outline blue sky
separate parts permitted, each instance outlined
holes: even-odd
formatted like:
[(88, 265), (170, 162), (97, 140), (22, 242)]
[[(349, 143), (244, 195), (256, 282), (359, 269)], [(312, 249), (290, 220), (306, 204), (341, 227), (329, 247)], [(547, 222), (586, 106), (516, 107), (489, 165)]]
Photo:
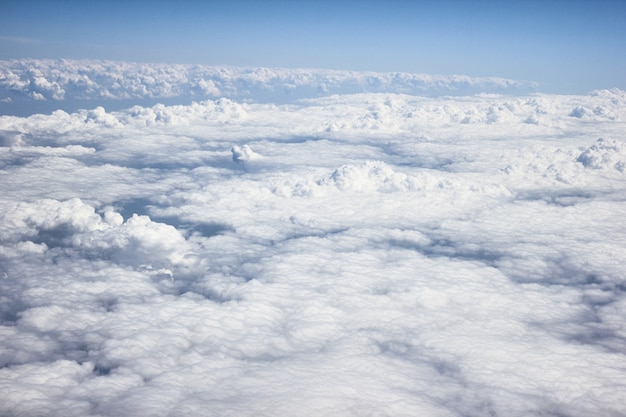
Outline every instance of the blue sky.
[(626, 0), (552, 1), (443, 0), (439, 1), (309, 1), (263, 0), (253, 1), (62, 1), (0, 0), (0, 59), (27, 57), (38, 58), (86, 58), (219, 65), (322, 68), (490, 76), (537, 81), (542, 92), (583, 93), (598, 88), (626, 87)]

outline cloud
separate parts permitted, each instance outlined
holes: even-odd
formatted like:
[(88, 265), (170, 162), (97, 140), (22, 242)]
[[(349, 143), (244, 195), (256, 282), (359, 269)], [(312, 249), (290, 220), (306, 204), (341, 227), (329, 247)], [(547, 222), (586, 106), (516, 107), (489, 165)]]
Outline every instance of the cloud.
[(19, 43), (25, 44), (26, 43), (36, 43), (40, 42), (40, 40), (32, 38), (23, 37), (7, 36), (0, 36), (0, 41), (4, 42)]
[(369, 92), (382, 92), (427, 95), (466, 94), (481, 92), (518, 92), (536, 89), (535, 83), (492, 77), (472, 77), (457, 75), (450, 76), (403, 73), (384, 73), (302, 69), (215, 67), (195, 65), (146, 64), (109, 61), (45, 60), (23, 59), (0, 61), (0, 89), (6, 94), (16, 94), (38, 100), (149, 99), (162, 99), (175, 97), (194, 98), (200, 100), (224, 97), (238, 100), (245, 99), (263, 102), (291, 102), (301, 98)]
[(621, 172), (623, 172), (626, 166), (626, 145), (622, 142), (614, 140), (606, 140), (601, 138), (596, 141), (596, 143), (585, 150), (577, 159), (578, 162), (582, 163), (585, 167), (597, 169), (615, 169)]
[(4, 147), (8, 147), (16, 145), (21, 144), (23, 137), (20, 131), (6, 131), (2, 130), (4, 131), (0, 131), (0, 146)]
[[(181, 105), (134, 106), (113, 112), (104, 105), (74, 112), (58, 111), (24, 117), (0, 116), (0, 310), (0, 415), (117, 416), (148, 415), (438, 415), (563, 415), (624, 415), (624, 262), (621, 249), (626, 245), (623, 128), (626, 111), (623, 91), (599, 91), (587, 96), (508, 96), (488, 94), (463, 97), (428, 97), (386, 93), (367, 93), (311, 98), (290, 104), (245, 102), (226, 98)], [(262, 85), (277, 85), (275, 69), (250, 73)], [(158, 86), (158, 71), (136, 84), (137, 94), (147, 94), (140, 85)], [(607, 110), (589, 117), (570, 117), (576, 107)], [(115, 64), (110, 70), (138, 70), (137, 64)], [(308, 72), (301, 71), (297, 81), (309, 86)], [(69, 98), (72, 89), (57, 81)], [(136, 82), (123, 76), (119, 85)]]
[(231, 148), (232, 160), (237, 163), (243, 163), (254, 160), (261, 157), (253, 151), (249, 145), (244, 145), (240, 147), (236, 145)]

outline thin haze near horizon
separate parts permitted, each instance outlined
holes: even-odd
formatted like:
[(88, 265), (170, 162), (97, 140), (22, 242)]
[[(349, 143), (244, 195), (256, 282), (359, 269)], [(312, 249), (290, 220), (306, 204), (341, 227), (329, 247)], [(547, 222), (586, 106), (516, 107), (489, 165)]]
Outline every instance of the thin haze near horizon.
[(626, 38), (626, 1), (616, 0), (594, 1), (526, 1), (514, 2), (492, 1), (340, 1), (237, 1), (123, 2), (33, 1), (1, 0), (0, 5), (0, 59), (37, 58), (107, 59), (124, 61), (297, 68), (324, 68), (345, 70), (493, 76), (538, 82), (540, 92), (583, 94), (595, 89), (614, 88), (626, 89), (626, 56), (624, 45)]

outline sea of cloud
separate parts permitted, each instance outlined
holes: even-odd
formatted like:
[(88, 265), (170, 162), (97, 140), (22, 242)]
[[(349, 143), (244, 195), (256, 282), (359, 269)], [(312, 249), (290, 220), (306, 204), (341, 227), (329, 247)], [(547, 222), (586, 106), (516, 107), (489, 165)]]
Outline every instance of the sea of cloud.
[[(626, 416), (626, 221), (626, 93), (614, 89), (581, 96), (483, 94), (455, 97), (430, 97), (385, 93), (343, 94), (279, 103), (219, 98), (178, 105), (136, 106), (113, 112), (104, 108), (0, 118), (0, 415), (5, 416), (507, 416)], [(42, 61), (37, 69), (43, 73), (58, 64)], [(279, 88), (271, 76), (262, 86)]]
[(222, 67), (195, 65), (149, 64), (119, 62), (115, 61), (15, 59), (11, 60), (0, 60), (0, 112), (7, 114), (27, 115), (35, 109), (39, 112), (50, 112), (62, 100), (66, 109), (92, 108), (104, 100), (111, 106), (121, 109), (137, 103), (154, 105), (156, 101), (172, 104), (190, 104), (191, 100), (215, 99), (224, 98), (258, 102), (287, 103), (303, 98), (371, 92), (415, 94), (432, 96), (444, 94), (464, 95), (481, 92), (522, 92), (536, 89), (536, 83), (493, 77), (470, 77), (462, 75), (431, 75), (427, 74), (364, 72), (311, 69), (256, 68)]

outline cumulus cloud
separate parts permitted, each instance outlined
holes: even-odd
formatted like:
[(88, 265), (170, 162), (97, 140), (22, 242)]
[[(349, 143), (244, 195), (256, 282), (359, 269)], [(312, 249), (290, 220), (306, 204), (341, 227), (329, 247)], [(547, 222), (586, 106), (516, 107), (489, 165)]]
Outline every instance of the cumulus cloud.
[(10, 95), (27, 96), (36, 100), (145, 99), (181, 97), (201, 99), (225, 97), (233, 99), (250, 99), (260, 101), (292, 101), (300, 98), (338, 94), (372, 92), (388, 92), (425, 95), (464, 94), (489, 91), (496, 92), (516, 92), (533, 90), (537, 86), (531, 82), (492, 77), (472, 77), (457, 75), (450, 76), (406, 73), (385, 73), (303, 69), (217, 67), (194, 65), (146, 64), (109, 61), (47, 60), (21, 59), (0, 61), (0, 91), (10, 99)]
[[(101, 416), (350, 415), (509, 416), (617, 416), (626, 414), (623, 313), (626, 306), (623, 249), (626, 243), (623, 129), (625, 94), (613, 89), (584, 96), (529, 95), (512, 97), (490, 94), (452, 98), (430, 98), (385, 92), (313, 98), (290, 104), (241, 102), (235, 99), (201, 100), (188, 105), (135, 106), (115, 112), (103, 106), (73, 112), (59, 111), (25, 117), (0, 116), (0, 376), (0, 415)], [(142, 85), (158, 88), (161, 72), (139, 74), (137, 64), (116, 64), (109, 69), (138, 72), (139, 82), (124, 74), (119, 84), (133, 83), (136, 94), (147, 94)], [(89, 77), (74, 79), (72, 88), (54, 79), (67, 95), (102, 87)], [(250, 72), (263, 85), (278, 85), (276, 69)], [(301, 71), (292, 84), (310, 86), (315, 73)], [(573, 118), (572, 108), (605, 109)], [(228, 91), (213, 78), (205, 90)], [(175, 65), (164, 76), (178, 78)]]
[(233, 162), (242, 163), (253, 160), (259, 158), (259, 155), (254, 152), (249, 145), (244, 145), (240, 147), (236, 145), (231, 148), (232, 158)]
[(596, 141), (596, 143), (585, 150), (577, 159), (578, 162), (582, 163), (585, 167), (597, 169), (614, 169), (623, 172), (626, 167), (626, 145), (624, 142), (613, 140), (606, 140), (601, 138)]

